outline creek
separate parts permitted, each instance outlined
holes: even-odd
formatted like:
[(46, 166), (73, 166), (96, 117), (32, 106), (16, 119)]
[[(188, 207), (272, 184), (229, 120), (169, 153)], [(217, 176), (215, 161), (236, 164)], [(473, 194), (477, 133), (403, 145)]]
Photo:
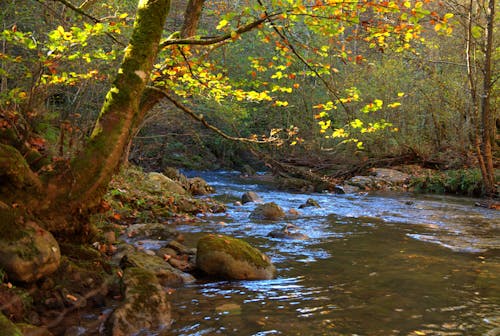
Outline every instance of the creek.
[[(183, 224), (176, 228), (186, 236), (186, 245), (195, 246), (197, 239), (204, 233), (220, 233), (244, 239), (270, 256), (278, 271), (277, 279), (262, 281), (224, 281), (202, 280), (175, 290), (171, 297), (174, 320), (171, 331), (175, 335), (488, 335), (500, 335), (500, 217), (496, 211), (473, 206), (475, 199), (457, 197), (404, 194), (301, 194), (277, 191), (260, 184), (252, 184), (230, 172), (197, 174), (217, 189), (216, 198), (228, 202), (228, 212), (203, 219), (203, 225)], [(253, 221), (248, 217), (256, 205), (251, 202), (241, 206), (232, 205), (246, 191), (255, 191), (267, 202), (276, 202), (285, 210), (296, 209), (309, 198), (316, 200), (322, 208), (309, 207), (299, 210), (300, 216), (277, 222)], [(270, 231), (282, 228), (287, 223), (292, 223), (310, 238), (306, 240), (277, 239), (267, 236)]]

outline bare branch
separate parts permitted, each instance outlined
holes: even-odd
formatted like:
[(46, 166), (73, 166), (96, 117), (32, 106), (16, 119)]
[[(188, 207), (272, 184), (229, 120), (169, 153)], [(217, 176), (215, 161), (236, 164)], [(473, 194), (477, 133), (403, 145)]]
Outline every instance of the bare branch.
[(270, 138), (266, 140), (259, 140), (241, 137), (234, 137), (228, 134), (216, 127), (207, 122), (202, 114), (198, 114), (180, 102), (166, 91), (156, 87), (149, 86), (147, 89), (152, 90), (161, 94), (178, 108), (184, 112), (197, 121), (203, 124), (206, 128), (211, 130), (218, 134), (224, 138), (229, 140), (247, 143), (258, 144), (264, 144), (275, 143), (281, 139), (275, 138)]

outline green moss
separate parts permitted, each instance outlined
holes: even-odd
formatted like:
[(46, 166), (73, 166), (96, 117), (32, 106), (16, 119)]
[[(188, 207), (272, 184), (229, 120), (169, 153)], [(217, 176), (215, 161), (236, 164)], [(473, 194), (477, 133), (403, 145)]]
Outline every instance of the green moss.
[(443, 194), (445, 193), (472, 196), (482, 196), (484, 193), (480, 169), (462, 169), (460, 170), (452, 170), (441, 172), (428, 173), (427, 175), (415, 178), (410, 182), (417, 192), (423, 192)]
[(1, 335), (4, 336), (23, 336), (20, 330), (16, 327), (14, 323), (13, 323), (6, 317), (1, 313), (0, 314), (0, 327)]
[(258, 250), (243, 240), (222, 235), (215, 235), (211, 234), (201, 238), (198, 243), (198, 252), (217, 251), (222, 251), (232, 256), (236, 260), (245, 261), (258, 267), (264, 268), (271, 265), (269, 259)]
[(18, 241), (29, 235), (17, 222), (23, 214), (19, 210), (8, 208), (10, 209), (0, 209), (0, 236), (4, 241), (13, 242)]

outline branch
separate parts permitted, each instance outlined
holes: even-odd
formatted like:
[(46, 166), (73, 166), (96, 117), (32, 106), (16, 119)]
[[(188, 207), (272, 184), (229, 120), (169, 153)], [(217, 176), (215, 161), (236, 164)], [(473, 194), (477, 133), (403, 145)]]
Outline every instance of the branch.
[(178, 108), (184, 112), (197, 121), (203, 124), (206, 128), (211, 130), (226, 139), (233, 141), (237, 141), (246, 143), (259, 144), (267, 144), (278, 141), (278, 138), (270, 138), (267, 140), (257, 140), (248, 138), (240, 137), (234, 137), (228, 134), (216, 127), (212, 125), (207, 122), (202, 114), (197, 114), (192, 110), (188, 107), (183, 104), (173, 97), (168, 93), (166, 91), (156, 87), (148, 86), (147, 89), (160, 93)]
[(239, 35), (250, 31), (267, 21), (273, 22), (270, 20), (282, 13), (274, 13), (266, 16), (262, 18), (240, 27), (234, 31), (217, 37), (206, 38), (196, 39), (191, 38), (183, 39), (173, 39), (167, 40), (160, 44), (160, 49), (164, 48), (171, 45), (210, 45), (215, 44), (232, 39), (235, 34)]
[[(99, 23), (102, 21), (98, 19), (85, 12), (85, 11), (80, 8), (75, 6), (69, 2), (65, 0), (53, 0), (61, 3), (75, 12), (87, 18), (93, 22), (95, 23)], [(110, 33), (104, 33), (115, 42), (120, 45), (124, 47), (126, 46), (124, 43), (120, 41)], [(42, 4), (44, 4), (43, 0), (34, 0)]]
[[(283, 41), (286, 45), (290, 47), (290, 49), (295, 56), (311, 71), (316, 75), (325, 86), (329, 92), (333, 95), (349, 115), (351, 112), (349, 108), (343, 103), (338, 95), (335, 91), (325, 79), (319, 74), (317, 70), (312, 67), (298, 52), (294, 46), (290, 42), (287, 38), (278, 28), (273, 21), (266, 19), (270, 16), (267, 15), (267, 11), (264, 11), (266, 20), (269, 22), (273, 29)], [(261, 0), (258, 0), (258, 2), (263, 8), (264, 6)]]

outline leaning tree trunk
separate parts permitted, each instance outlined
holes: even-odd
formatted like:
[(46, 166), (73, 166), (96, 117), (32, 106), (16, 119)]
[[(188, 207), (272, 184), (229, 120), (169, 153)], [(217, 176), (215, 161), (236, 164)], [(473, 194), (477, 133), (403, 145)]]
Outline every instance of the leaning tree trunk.
[(65, 190), (60, 196), (69, 198), (72, 209), (80, 209), (95, 205), (95, 201), (100, 200), (113, 174), (118, 167), (124, 150), (131, 136), (131, 131), (140, 123), (143, 116), (139, 111), (139, 106), (142, 94), (149, 80), (151, 71), (157, 56), (159, 43), (162, 36), (163, 28), (169, 8), (170, 0), (140, 0), (138, 7), (132, 37), (127, 47), (123, 61), (115, 80), (107, 95), (99, 117), (90, 139), (79, 156), (74, 159), (71, 163), (69, 172), (65, 176), (66, 181), (56, 180), (58, 186), (64, 184)]

